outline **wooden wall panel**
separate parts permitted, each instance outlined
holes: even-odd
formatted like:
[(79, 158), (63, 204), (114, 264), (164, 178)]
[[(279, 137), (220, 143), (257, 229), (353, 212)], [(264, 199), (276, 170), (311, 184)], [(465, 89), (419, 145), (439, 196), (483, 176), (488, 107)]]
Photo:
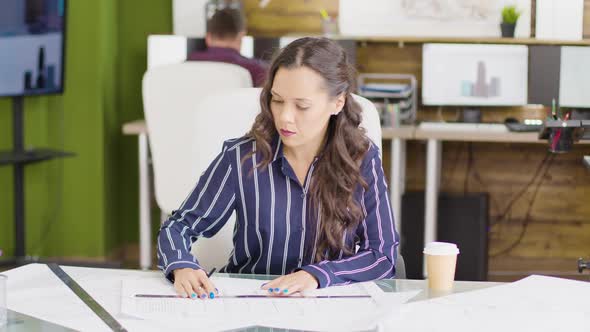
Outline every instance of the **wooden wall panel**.
[(397, 44), (379, 43), (364, 43), (360, 42), (358, 46), (357, 51), (357, 68), (360, 73), (377, 73), (388, 72), (410, 74), (415, 75), (419, 82), (421, 81), (422, 63), (422, 46), (419, 44), (409, 44), (399, 48)]
[(264, 8), (258, 8), (259, 0), (244, 0), (244, 6), (248, 22), (248, 32), (255, 36), (276, 37), (291, 34), (318, 34), (322, 32), (320, 10), (325, 9), (330, 16), (336, 17), (338, 13), (338, 0), (273, 0)]

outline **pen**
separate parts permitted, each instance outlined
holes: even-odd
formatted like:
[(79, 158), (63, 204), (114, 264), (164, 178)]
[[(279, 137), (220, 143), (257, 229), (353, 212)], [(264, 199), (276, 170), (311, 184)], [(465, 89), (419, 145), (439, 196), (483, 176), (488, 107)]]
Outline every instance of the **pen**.
[[(299, 299), (297, 298), (306, 299), (334, 299), (357, 298), (371, 298), (371, 295), (330, 295), (308, 296), (279, 296), (257, 295), (222, 295), (217, 298), (242, 298), (249, 299), (247, 298), (266, 299)], [(135, 297), (138, 298), (183, 298), (176, 295), (170, 295), (148, 294), (136, 294)]]
[(215, 266), (214, 268), (211, 269), (211, 270), (207, 275), (208, 278), (212, 278), (211, 277), (214, 273), (216, 270)]

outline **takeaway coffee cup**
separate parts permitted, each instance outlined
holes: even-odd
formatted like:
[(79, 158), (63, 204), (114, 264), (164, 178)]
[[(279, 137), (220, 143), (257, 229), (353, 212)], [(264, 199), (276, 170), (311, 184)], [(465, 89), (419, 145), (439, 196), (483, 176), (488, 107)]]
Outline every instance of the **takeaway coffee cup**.
[(459, 250), (456, 245), (457, 244), (442, 242), (432, 242), (427, 244), (423, 252), (425, 256), (429, 288), (436, 291), (448, 291), (452, 289), (454, 280), (457, 257)]

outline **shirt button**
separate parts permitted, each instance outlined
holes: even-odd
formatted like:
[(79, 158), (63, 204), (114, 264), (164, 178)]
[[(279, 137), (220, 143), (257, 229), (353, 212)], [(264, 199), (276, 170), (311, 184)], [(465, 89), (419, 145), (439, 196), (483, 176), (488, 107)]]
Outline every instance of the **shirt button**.
[(303, 192), (301, 195), (301, 198), (305, 198), (306, 196), (305, 192), (304, 194)]

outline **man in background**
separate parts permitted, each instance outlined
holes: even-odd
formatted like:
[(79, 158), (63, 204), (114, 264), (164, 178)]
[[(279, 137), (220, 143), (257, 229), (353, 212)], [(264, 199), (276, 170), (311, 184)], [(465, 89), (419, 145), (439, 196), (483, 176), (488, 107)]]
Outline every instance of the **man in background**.
[(245, 19), (239, 10), (229, 8), (225, 8), (216, 11), (214, 15), (208, 20), (207, 25), (206, 41), (207, 49), (203, 51), (197, 51), (190, 54), (188, 58), (189, 61), (214, 61), (228, 63), (238, 65), (246, 69), (250, 72), (254, 86), (262, 86), (266, 77), (266, 71), (267, 67), (265, 63), (261, 61), (244, 57), (240, 53), (242, 38), (246, 33), (246, 24)]

